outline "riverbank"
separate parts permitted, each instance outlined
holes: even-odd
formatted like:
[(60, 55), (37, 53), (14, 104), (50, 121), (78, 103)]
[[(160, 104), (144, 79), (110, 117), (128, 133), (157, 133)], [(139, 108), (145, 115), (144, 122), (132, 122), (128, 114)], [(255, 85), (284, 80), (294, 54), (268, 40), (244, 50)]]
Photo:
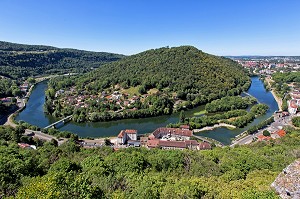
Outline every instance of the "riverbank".
[(281, 111), (282, 111), (282, 103), (283, 103), (281, 98), (280, 98), (276, 95), (274, 90), (272, 89), (271, 88), (271, 92), (278, 105), (278, 110)]
[[(8, 115), (7, 116), (7, 121), (2, 125), (10, 126), (15, 128), (17, 125), (14, 118), (26, 107), (26, 104), (33, 90), (36, 85), (42, 82), (50, 79), (55, 77), (62, 76), (60, 75), (50, 75), (48, 76), (35, 78), (35, 83), (32, 85), (30, 87), (28, 91), (25, 96), (21, 99), (20, 100), (20, 105), (18, 109), (17, 109), (13, 112)], [(68, 74), (63, 74), (66, 75), (70, 75)], [(73, 75), (72, 73), (71, 75)]]
[(281, 98), (277, 96), (275, 92), (271, 86), (271, 82), (273, 82), (273, 79), (272, 81), (271, 76), (270, 78), (269, 76), (264, 79), (267, 81), (268, 85), (271, 90), (271, 92), (278, 105), (278, 110), (281, 111), (282, 111), (282, 103), (283, 103)]
[[(59, 128), (59, 131), (69, 131), (83, 138), (90, 137), (90, 138), (109, 137), (117, 136), (122, 129), (136, 129), (140, 135), (153, 132), (156, 129), (167, 125), (171, 123), (178, 123), (180, 112), (169, 115), (155, 117), (134, 119), (128, 119), (105, 122), (78, 123), (71, 121)], [(252, 77), (252, 82), (251, 86), (247, 92), (255, 97), (262, 103), (267, 104), (270, 108), (266, 115), (260, 117), (254, 120), (253, 124), (250, 124), (243, 128), (229, 129), (225, 127), (216, 128), (212, 130), (201, 132), (201, 136), (211, 138), (219, 141), (226, 145), (230, 145), (232, 138), (246, 130), (250, 127), (271, 116), (279, 108), (272, 94), (264, 88), (262, 81), (257, 77)], [(15, 121), (22, 121), (42, 128), (57, 121), (57, 118), (45, 114), (43, 108), (45, 100), (45, 91), (47, 88), (47, 82), (43, 82), (36, 85), (26, 105), (26, 108), (16, 117)], [(202, 112), (205, 108), (205, 104), (194, 109), (185, 111), (186, 117), (193, 117), (195, 113)]]
[(213, 125), (215, 126), (210, 126), (204, 127), (200, 129), (194, 129), (193, 132), (196, 133), (203, 131), (214, 130), (216, 128), (225, 127), (231, 130), (236, 128), (236, 126), (224, 123), (220, 123), (218, 124)]

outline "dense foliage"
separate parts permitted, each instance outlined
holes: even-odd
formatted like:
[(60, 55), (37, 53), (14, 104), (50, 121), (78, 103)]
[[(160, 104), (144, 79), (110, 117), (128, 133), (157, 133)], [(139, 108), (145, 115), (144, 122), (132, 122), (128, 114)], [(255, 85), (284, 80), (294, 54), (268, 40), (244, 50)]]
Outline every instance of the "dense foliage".
[(300, 117), (293, 117), (292, 120), (293, 125), (297, 127), (300, 127)]
[[(191, 46), (181, 46), (183, 47), (166, 48), (162, 48), (143, 52), (106, 65), (94, 71), (75, 78), (62, 78), (49, 81), (49, 87), (45, 109), (49, 113), (55, 116), (63, 116), (74, 113), (73, 120), (80, 122), (84, 119), (90, 121), (102, 121), (115, 119), (145, 117), (171, 113), (186, 108), (190, 108), (226, 96), (236, 95), (250, 86), (250, 79), (241, 66), (240, 66), (232, 60), (207, 54)], [(65, 91), (55, 98), (55, 93), (60, 90)], [(113, 95), (118, 96), (113, 99)]]
[(291, 131), (283, 138), (275, 141), (231, 148), (218, 148), (208, 151), (195, 151), (163, 150), (157, 149), (153, 150), (130, 148), (114, 152), (111, 148), (86, 149), (80, 148), (72, 140), (58, 147), (53, 142), (41, 143), (36, 150), (22, 149), (15, 144), (19, 141), (22, 129), (16, 130), (9, 128), (0, 127), (0, 197), (9, 196), (17, 198), (202, 198), (276, 198), (275, 192), (271, 190), (270, 185), (278, 174), (285, 167), (300, 156), (299, 142), (300, 138), (300, 131)]
[(255, 98), (251, 97), (232, 96), (228, 96), (220, 99), (214, 100), (211, 102), (206, 104), (205, 109), (208, 113), (219, 112), (232, 110), (239, 109), (245, 109), (250, 105), (256, 103), (257, 101)]
[(0, 74), (7, 77), (16, 78), (49, 74), (64, 73), (79, 73), (89, 71), (92, 67), (97, 68), (102, 64), (118, 60), (125, 56), (116, 54), (100, 52), (93, 52), (71, 49), (62, 49), (48, 46), (30, 45), (17, 44), (6, 42), (0, 42)]
[(282, 83), (280, 84), (287, 83), (296, 82), (300, 83), (300, 72), (293, 72), (283, 73), (277, 72), (272, 75), (272, 79), (277, 83)]
[(258, 124), (251, 127), (247, 130), (247, 134), (253, 134), (257, 132), (259, 130), (266, 127), (268, 125), (269, 125), (274, 122), (274, 118), (273, 116), (263, 121)]
[(228, 120), (224, 122), (235, 126), (236, 126), (240, 128), (245, 126), (251, 122), (257, 117), (265, 114), (267, 111), (269, 107), (267, 105), (263, 104), (256, 104), (258, 105), (254, 105), (246, 115), (239, 117), (233, 119), (235, 120)]
[(21, 96), (22, 94), (21, 90), (20, 89), (17, 84), (17, 81), (9, 79), (10, 78), (1, 78), (0, 76), (0, 98), (10, 96)]
[(220, 114), (206, 115), (199, 117), (185, 117), (180, 119), (179, 123), (173, 124), (169, 124), (168, 127), (178, 127), (183, 124), (189, 124), (191, 129), (197, 129), (208, 126), (211, 126), (215, 124), (222, 123), (226, 123), (240, 128), (245, 126), (251, 122), (257, 117), (261, 115), (265, 114), (268, 109), (268, 106), (264, 104), (257, 104), (252, 107), (248, 113), (246, 110), (234, 110), (230, 111)]

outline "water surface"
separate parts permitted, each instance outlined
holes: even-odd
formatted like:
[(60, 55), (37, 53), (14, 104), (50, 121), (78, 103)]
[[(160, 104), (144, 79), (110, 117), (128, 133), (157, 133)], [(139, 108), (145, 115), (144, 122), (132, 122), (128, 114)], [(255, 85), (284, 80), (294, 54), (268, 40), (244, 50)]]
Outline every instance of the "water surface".
[[(82, 137), (96, 137), (115, 136), (123, 129), (137, 129), (140, 134), (148, 133), (153, 131), (159, 127), (165, 126), (170, 123), (177, 123), (179, 118), (179, 113), (175, 113), (175, 114), (150, 118), (132, 119), (104, 122), (97, 122), (79, 123), (71, 122), (60, 128), (62, 130), (70, 131), (77, 134)], [(257, 98), (259, 102), (267, 104), (270, 108), (266, 114), (254, 120), (251, 124), (246, 127), (241, 129), (229, 130), (225, 128), (219, 128), (214, 130), (198, 133), (201, 135), (213, 138), (225, 144), (230, 144), (232, 138), (252, 126), (271, 116), (278, 108), (277, 104), (271, 93), (264, 88), (263, 84), (258, 77), (252, 77), (252, 82), (251, 86), (247, 92)], [(46, 115), (43, 111), (43, 105), (45, 101), (45, 91), (47, 88), (47, 82), (41, 82), (35, 86), (25, 108), (16, 118), (17, 121), (22, 120), (28, 123), (38, 126), (42, 128), (58, 120), (59, 119)], [(193, 116), (194, 113), (203, 110), (205, 106), (200, 106), (196, 108), (185, 112), (186, 116)]]

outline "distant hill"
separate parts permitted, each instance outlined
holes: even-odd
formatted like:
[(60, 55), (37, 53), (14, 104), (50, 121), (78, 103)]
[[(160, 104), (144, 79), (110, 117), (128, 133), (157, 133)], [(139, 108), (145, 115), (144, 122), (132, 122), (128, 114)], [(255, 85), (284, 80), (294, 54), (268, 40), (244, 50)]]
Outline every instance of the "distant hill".
[[(77, 80), (83, 87), (91, 87), (98, 91), (98, 92), (111, 86), (118, 84), (125, 88), (138, 86), (139, 85), (146, 91), (152, 88), (156, 88), (162, 91), (166, 90), (170, 92), (176, 92), (179, 97), (183, 99), (189, 98), (193, 99), (198, 96), (202, 95), (207, 97), (214, 94), (219, 96), (222, 91), (225, 96), (229, 90), (236, 88), (240, 91), (245, 84), (250, 81), (242, 67), (235, 62), (229, 59), (208, 54), (203, 52), (192, 46), (182, 46), (171, 48), (161, 48), (153, 50), (149, 50), (106, 65), (105, 66), (85, 75)], [(212, 96), (210, 98), (216, 98)]]
[(92, 68), (97, 68), (103, 64), (106, 63), (118, 60), (125, 56), (117, 54), (102, 52), (94, 52), (72, 49), (65, 49), (48, 46), (36, 45), (30, 45), (18, 44), (0, 41), (0, 74), (7, 77), (16, 78), (40, 75), (59, 73), (80, 73), (88, 71)]
[[(221, 97), (229, 95), (236, 95), (250, 86), (250, 79), (247, 75), (242, 67), (235, 62), (229, 59), (208, 54), (203, 52), (192, 46), (183, 46), (171, 48), (162, 48), (150, 50), (134, 55), (126, 57), (118, 61), (106, 64), (92, 72), (87, 73), (80, 77), (61, 78), (61, 80), (50, 81), (50, 86), (56, 91), (63, 88), (67, 94), (61, 94), (59, 101), (64, 104), (52, 103), (49, 99), (46, 103), (48, 112), (56, 116), (67, 114), (76, 107), (85, 107), (84, 113), (76, 111), (76, 115), (88, 115), (93, 112), (95, 116), (92, 121), (139, 117), (153, 116), (172, 113), (176, 107), (177, 111), (183, 108), (196, 106)], [(72, 103), (68, 97), (71, 92), (73, 96), (85, 99), (76, 99), (79, 103), (74, 103), (74, 107), (70, 107)], [(100, 114), (104, 112), (112, 114), (109, 116)], [(51, 108), (51, 104), (56, 104), (56, 108)], [(55, 100), (54, 95), (48, 97)]]

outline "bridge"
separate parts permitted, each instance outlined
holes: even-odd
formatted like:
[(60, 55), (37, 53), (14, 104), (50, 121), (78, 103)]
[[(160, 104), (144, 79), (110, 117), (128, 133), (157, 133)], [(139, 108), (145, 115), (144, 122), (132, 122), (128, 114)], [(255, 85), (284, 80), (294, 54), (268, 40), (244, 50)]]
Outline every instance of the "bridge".
[(257, 100), (257, 104), (258, 102), (260, 105), (260, 103), (257, 98), (250, 94), (244, 91), (243, 93), (246, 95), (247, 95), (256, 99)]
[(195, 135), (192, 136), (194, 137), (201, 140), (205, 142), (207, 142), (211, 144), (211, 143), (215, 143), (217, 145), (215, 146), (222, 147), (224, 146), (224, 144), (214, 139), (201, 136)]
[(64, 123), (70, 119), (71, 119), (73, 115), (69, 115), (71, 116), (68, 116), (60, 120), (45, 127), (44, 129), (49, 129), (47, 128), (56, 127), (54, 126), (62, 122)]

